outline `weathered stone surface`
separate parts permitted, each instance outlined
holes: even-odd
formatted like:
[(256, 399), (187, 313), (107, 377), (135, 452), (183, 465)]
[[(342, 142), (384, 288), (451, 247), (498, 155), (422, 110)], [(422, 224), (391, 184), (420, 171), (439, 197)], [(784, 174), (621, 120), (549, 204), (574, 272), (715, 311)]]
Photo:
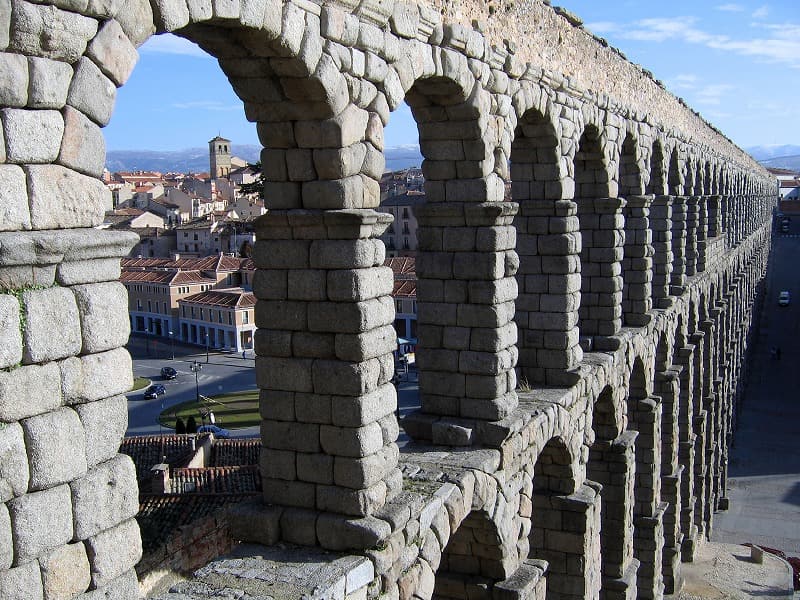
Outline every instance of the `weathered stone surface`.
[(96, 465), (112, 458), (116, 455), (127, 428), (128, 419), (127, 408), (127, 398), (121, 395), (106, 399), (75, 406), (75, 410), (80, 418), (86, 437), (86, 461), (88, 468), (92, 468)]
[(25, 174), (20, 167), (13, 165), (0, 165), (0, 189), (4, 191), (3, 202), (0, 206), (0, 231), (11, 231), (25, 229), (30, 229), (31, 225), (27, 194)]
[(4, 109), (0, 113), (2, 118), (6, 147), (6, 158), (7, 162), (24, 163), (49, 163), (56, 159), (64, 131), (64, 120), (58, 111), (43, 110)]
[(12, 566), (13, 560), (13, 546), (10, 517), (7, 509), (4, 504), (0, 504), (0, 570), (8, 569)]
[(69, 486), (63, 485), (42, 491), (33, 492), (12, 500), (7, 504), (11, 517), (15, 554), (15, 564), (19, 565), (32, 560), (49, 551), (67, 543), (73, 537), (73, 523)]
[(94, 227), (102, 223), (104, 213), (110, 206), (110, 193), (99, 180), (78, 173), (58, 165), (25, 166), (28, 179), (28, 186), (30, 197), (31, 225), (33, 229), (60, 229), (86, 227)]
[(19, 301), (13, 296), (4, 294), (0, 296), (0, 368), (7, 368), (19, 364), (22, 359), (22, 337), (20, 332), (21, 326)]
[(70, 598), (87, 590), (91, 581), (90, 568), (84, 545), (80, 542), (60, 547), (39, 559), (44, 594), (46, 599), (65, 598)]
[(30, 469), (30, 478), (29, 489), (34, 490), (47, 489), (83, 476), (86, 472), (86, 438), (78, 415), (70, 407), (61, 409), (26, 419), (21, 422), (23, 428)]
[(13, 0), (12, 25), (9, 48), (22, 54), (61, 60), (67, 63), (73, 63), (81, 57), (89, 40), (95, 35), (98, 26), (97, 21), (73, 12), (66, 11), (50, 6), (33, 4), (20, 0)]
[(83, 344), (82, 351), (86, 353), (95, 353), (120, 347), (127, 343), (130, 331), (130, 322), (127, 314), (128, 302), (128, 295), (124, 286), (117, 282), (109, 282), (89, 285), (79, 285), (72, 288), (74, 292), (80, 319)]
[(6, 571), (0, 572), (0, 596), (6, 600), (44, 600), (42, 584), (40, 571), (38, 563), (34, 561)]
[(28, 490), (29, 472), (29, 466), (25, 447), (22, 427), (17, 423), (10, 423), (4, 425), (0, 430), (0, 501), (5, 502), (14, 497), (24, 494)]
[(30, 83), (29, 88), (28, 107), (42, 109), (60, 109), (65, 105), (70, 84), (73, 74), (73, 69), (69, 64), (56, 60), (32, 56), (28, 60), (28, 66)]
[(0, 53), (0, 105), (11, 107), (24, 107), (28, 99), (28, 65), (25, 57), (18, 54), (4, 53)]
[(110, 351), (82, 356), (78, 359), (60, 362), (64, 384), (63, 391), (65, 403), (72, 404), (91, 402), (125, 393), (133, 386), (132, 363), (129, 353), (123, 347)]
[(103, 171), (105, 159), (105, 141), (101, 129), (81, 112), (68, 106), (64, 107), (64, 134), (58, 158), (58, 162), (62, 165), (88, 175), (99, 177)]
[(7, 423), (53, 410), (62, 405), (60, 369), (56, 363), (49, 363), (44, 365), (34, 365), (24, 366), (8, 371), (0, 371), (0, 420)]
[(131, 569), (106, 585), (80, 595), (76, 596), (76, 600), (139, 600), (140, 597), (137, 577), (135, 571)]
[(116, 96), (116, 89), (114, 85), (89, 58), (83, 57), (76, 63), (74, 75), (69, 90), (67, 100), (68, 104), (82, 112), (88, 117), (101, 126), (107, 125), (112, 113)]
[(79, 354), (81, 347), (81, 336), (79, 315), (74, 296), (69, 289), (55, 287), (41, 290), (29, 290), (22, 293), (22, 305), (25, 312), (26, 322), (23, 339), (24, 347), (24, 362), (29, 363), (40, 363)]
[(91, 566), (92, 586), (99, 588), (111, 584), (115, 579), (124, 575), (141, 559), (142, 553), (141, 539), (138, 525), (135, 519), (130, 519), (111, 529), (106, 530), (90, 538), (86, 542), (87, 552)]
[(56, 279), (58, 284), (65, 286), (70, 286), (80, 284), (95, 283), (118, 280), (121, 271), (119, 259), (110, 258), (101, 258), (99, 259), (71, 262), (63, 262), (58, 265)]
[(117, 86), (121, 86), (126, 82), (138, 59), (138, 53), (118, 22), (112, 19), (104, 23), (97, 35), (89, 45), (87, 54)]
[[(138, 511), (138, 489), (135, 470), (132, 460), (126, 455), (118, 454), (113, 458), (92, 468), (85, 477), (71, 483), (74, 518), (74, 530), (76, 539), (86, 539), (119, 523), (134, 516)], [(125, 570), (133, 565), (127, 565)]]

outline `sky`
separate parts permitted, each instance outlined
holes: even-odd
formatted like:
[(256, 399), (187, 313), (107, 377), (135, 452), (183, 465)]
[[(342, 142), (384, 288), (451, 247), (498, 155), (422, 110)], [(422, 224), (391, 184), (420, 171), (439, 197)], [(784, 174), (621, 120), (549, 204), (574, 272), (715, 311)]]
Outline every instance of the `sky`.
[[(628, 59), (644, 66), (673, 93), (684, 98), (688, 104), (743, 148), (764, 145), (800, 144), (800, 3), (796, 0), (749, 1), (673, 0), (666, 2), (647, 0), (553, 0), (582, 18), (585, 27), (624, 52)], [(242, 105), (215, 60), (190, 43), (173, 36), (156, 36), (140, 47), (140, 59), (129, 81), (118, 92), (115, 114), (105, 130), (108, 150), (175, 150), (207, 146), (207, 141), (219, 133), (237, 144), (258, 144), (255, 125), (246, 121)], [(386, 146), (417, 144), (416, 128), (405, 104), (394, 113), (385, 133)]]

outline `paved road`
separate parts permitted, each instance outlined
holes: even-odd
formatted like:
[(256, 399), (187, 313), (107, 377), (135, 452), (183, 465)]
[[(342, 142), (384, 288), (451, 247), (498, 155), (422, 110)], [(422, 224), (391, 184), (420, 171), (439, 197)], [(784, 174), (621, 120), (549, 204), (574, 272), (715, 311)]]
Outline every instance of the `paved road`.
[[(780, 549), (792, 556), (800, 555), (800, 415), (800, 271), (797, 267), (800, 249), (800, 217), (795, 217), (789, 235), (776, 234), (767, 281), (767, 290), (764, 309), (754, 350), (753, 370), (750, 383), (739, 406), (738, 428), (735, 433), (729, 468), (728, 495), (731, 509), (716, 514), (712, 534), (713, 541), (738, 543), (751, 542)], [(790, 290), (792, 301), (788, 307), (778, 307), (777, 300), (780, 290)], [(781, 348), (780, 360), (773, 358), (770, 351), (774, 347)]]

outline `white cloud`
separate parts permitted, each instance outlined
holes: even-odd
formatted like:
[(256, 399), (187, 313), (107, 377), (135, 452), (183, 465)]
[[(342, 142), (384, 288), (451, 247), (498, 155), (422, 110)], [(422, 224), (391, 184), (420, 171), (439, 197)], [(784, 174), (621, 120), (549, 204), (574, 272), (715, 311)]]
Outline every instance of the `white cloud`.
[(758, 9), (751, 14), (751, 17), (755, 19), (763, 19), (767, 17), (769, 13), (769, 8), (767, 5), (763, 5)]
[(632, 40), (657, 42), (680, 41), (691, 44), (699, 44), (713, 49), (730, 52), (772, 62), (781, 63), (794, 68), (800, 68), (800, 26), (785, 24), (781, 27), (764, 24), (760, 26), (769, 31), (766, 37), (747, 39), (734, 39), (727, 35), (713, 34), (696, 27), (697, 18), (685, 16), (673, 18), (652, 18), (639, 20), (629, 25), (620, 24), (615, 32), (619, 37)]
[(139, 49), (140, 52), (144, 52), (168, 54), (174, 54), (209, 58), (209, 55), (193, 43), (183, 38), (168, 34), (151, 36)]
[(235, 105), (223, 104), (222, 102), (211, 100), (197, 100), (193, 101), (180, 103), (173, 103), (171, 106), (178, 109), (190, 109), (214, 111), (228, 111), (243, 110), (243, 105)]
[(723, 96), (734, 89), (734, 86), (727, 84), (713, 84), (704, 86), (694, 93), (693, 95), (697, 104), (710, 105), (720, 105)]
[(669, 79), (667, 82), (667, 86), (672, 89), (677, 89), (689, 90), (696, 89), (696, 85), (699, 79), (697, 75), (691, 74), (679, 74), (674, 77)]
[(719, 11), (732, 12), (742, 12), (746, 9), (740, 5), (731, 3), (729, 4), (725, 4), (716, 6), (715, 9)]

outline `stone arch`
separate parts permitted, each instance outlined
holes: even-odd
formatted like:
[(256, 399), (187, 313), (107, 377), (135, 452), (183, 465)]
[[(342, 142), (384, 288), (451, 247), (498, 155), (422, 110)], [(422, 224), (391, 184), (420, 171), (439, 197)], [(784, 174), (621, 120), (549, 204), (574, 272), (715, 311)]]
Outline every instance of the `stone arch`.
[(587, 124), (582, 133), (578, 142), (577, 151), (573, 159), (575, 187), (574, 198), (581, 209), (581, 200), (609, 197), (609, 179), (607, 166), (608, 162), (603, 150), (601, 131), (597, 125)]
[(642, 172), (638, 155), (638, 143), (631, 133), (627, 133), (623, 141), (620, 154), (619, 183), (619, 194), (626, 198), (633, 195), (641, 195), (644, 190)]
[[(577, 335), (577, 310), (580, 275), (580, 266), (577, 254), (579, 238), (575, 203), (563, 198), (565, 175), (561, 170), (561, 150), (556, 106), (551, 113), (540, 112), (538, 105), (551, 105), (542, 89), (528, 84), (515, 95), (514, 104), (520, 112), (511, 147), (512, 198), (521, 207), (515, 221), (520, 266), (517, 276), (519, 295), (516, 306), (515, 321), (519, 329), (519, 374), (529, 383), (566, 384), (574, 378), (568, 371), (576, 367), (582, 358)], [(552, 223), (545, 229), (541, 228), (543, 222)]]
[(646, 193), (656, 195), (662, 195), (667, 193), (667, 180), (665, 168), (665, 157), (663, 143), (657, 138), (653, 143), (650, 158), (650, 178), (646, 189)]
[(668, 190), (670, 195), (679, 196), (683, 194), (684, 187), (683, 173), (681, 169), (678, 148), (674, 147), (670, 154), (667, 181)]
[(556, 436), (547, 442), (539, 454), (534, 465), (532, 525), (530, 536), (530, 558), (546, 560), (549, 564), (547, 575), (547, 600), (556, 600), (574, 595), (578, 597), (594, 597), (600, 589), (599, 573), (579, 556), (590, 556), (594, 565), (600, 564), (600, 498), (596, 489), (585, 483), (578, 487), (572, 468), (574, 460), (564, 439)]
[(494, 586), (508, 577), (508, 550), (497, 525), (485, 510), (472, 510), (451, 534), (449, 539), (442, 551), (440, 564), (435, 574), (435, 583), (432, 598), (446, 600), (468, 600), (474, 597), (487, 594), (491, 597)]
[(661, 502), (661, 426), (662, 412), (661, 397), (650, 395), (652, 378), (648, 378), (644, 360), (639, 356), (635, 356), (628, 381), (627, 405), (629, 429), (636, 432), (635, 443), (635, 471), (633, 519), (636, 524), (633, 537), (633, 554), (640, 564), (637, 574), (637, 588), (640, 597), (658, 597), (663, 585), (662, 574), (663, 523), (665, 508)]

